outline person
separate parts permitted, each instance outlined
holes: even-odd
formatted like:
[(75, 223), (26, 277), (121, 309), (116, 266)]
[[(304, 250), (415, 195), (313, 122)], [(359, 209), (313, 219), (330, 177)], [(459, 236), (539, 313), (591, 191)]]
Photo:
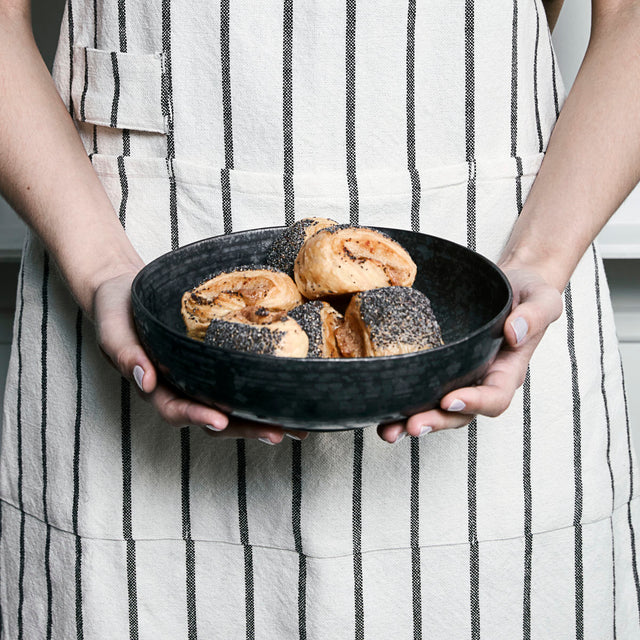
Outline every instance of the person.
[[(443, 638), (637, 638), (640, 630), (636, 537), (638, 514), (636, 463), (632, 455), (621, 368), (603, 264), (592, 239), (639, 179), (640, 124), (636, 115), (640, 69), (637, 46), (640, 12), (635, 0), (592, 0), (592, 34), (583, 65), (565, 102), (543, 4), (535, 0), (321, 2), (152, 2), (67, 0), (52, 82), (32, 39), (28, 0), (0, 0), (0, 187), (31, 228), (23, 255), (3, 423), (1, 482), (2, 637), (10, 638)], [(439, 407), (388, 426), (346, 432), (297, 434), (274, 425), (249, 424), (180, 396), (163, 384), (135, 334), (130, 307), (131, 279), (148, 260), (199, 238), (255, 227), (286, 224), (311, 214), (362, 224), (412, 228), (460, 242), (498, 262), (513, 285), (514, 307), (504, 326), (505, 345), (480, 384), (446, 394)], [(559, 2), (546, 5), (553, 23)]]

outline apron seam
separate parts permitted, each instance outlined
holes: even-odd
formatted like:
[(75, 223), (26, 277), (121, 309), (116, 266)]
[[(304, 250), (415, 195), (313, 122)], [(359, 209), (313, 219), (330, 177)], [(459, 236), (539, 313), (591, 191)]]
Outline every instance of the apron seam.
[[(78, 533), (52, 523), (47, 523), (40, 517), (21, 509), (11, 501), (5, 498), (0, 498), (0, 502), (12, 508), (19, 513), (21, 512), (43, 525), (48, 526), (61, 533), (76, 537), (86, 541), (107, 542), (127, 542), (129, 538), (86, 535)], [(469, 541), (438, 544), (421, 544), (416, 546), (408, 545), (393, 547), (384, 547), (362, 550), (361, 555), (410, 550), (414, 548), (422, 549), (445, 548), (469, 546)], [(294, 548), (261, 544), (250, 544), (245, 545), (240, 542), (234, 542), (222, 540), (215, 540), (190, 536), (189, 541), (235, 547), (248, 547), (273, 551), (281, 551), (300, 555)], [(601, 517), (580, 523), (581, 527), (591, 526), (602, 522), (611, 520), (617, 512), (640, 500), (640, 496), (635, 496), (617, 507), (611, 512)], [(524, 540), (528, 537), (525, 533), (521, 535), (478, 539), (476, 543), (481, 544), (519, 540)], [(174, 541), (179, 542), (185, 541), (185, 538), (177, 537), (134, 537), (130, 538), (137, 543)], [(328, 560), (352, 557), (354, 553), (342, 553), (325, 555), (302, 553), (307, 558), (321, 560)], [(531, 532), (532, 537), (574, 529), (576, 525), (570, 524), (562, 527)]]

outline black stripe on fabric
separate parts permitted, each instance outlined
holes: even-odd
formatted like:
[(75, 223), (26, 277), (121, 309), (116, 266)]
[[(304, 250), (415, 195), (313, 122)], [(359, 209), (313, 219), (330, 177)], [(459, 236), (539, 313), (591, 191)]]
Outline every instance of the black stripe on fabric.
[(359, 202), (357, 178), (356, 153), (356, 0), (346, 0), (346, 52), (345, 56), (346, 64), (345, 92), (346, 100), (346, 158), (347, 178), (349, 197), (350, 223), (354, 225), (359, 224)]
[(293, 55), (293, 0), (284, 0), (283, 27), (283, 135), (284, 157), (284, 170), (283, 179), (285, 214), (285, 224), (290, 225), (295, 222), (294, 203), (294, 189), (293, 178), (294, 166), (293, 143), (293, 81), (292, 77)]
[(578, 376), (578, 370), (575, 344), (574, 321), (571, 283), (565, 288), (565, 306), (567, 321), (567, 343), (570, 362), (572, 387), (572, 401), (574, 460), (574, 556), (575, 578), (575, 610), (576, 636), (580, 639), (584, 634), (584, 587), (582, 541), (582, 527), (581, 523), (583, 504), (582, 468), (581, 447), (581, 405)]
[(221, 24), (220, 31), (222, 86), (224, 140), (225, 154), (225, 166), (221, 171), (221, 182), (223, 217), (224, 232), (229, 234), (232, 230), (232, 223), (230, 177), (229, 172), (234, 167), (233, 148), (233, 135), (231, 89), (230, 47), (229, 42), (229, 0), (221, 0), (220, 7), (220, 20)]
[(117, 123), (120, 91), (120, 81), (118, 64), (117, 53), (114, 51), (111, 52), (112, 69), (114, 81), (114, 95), (113, 95), (111, 112), (110, 127), (115, 128), (117, 127)]
[(72, 0), (68, 0), (67, 5), (67, 19), (69, 43), (69, 92), (68, 111), (73, 117), (73, 100), (72, 96), (74, 64), (73, 58), (74, 52), (74, 30), (73, 7)]
[(517, 153), (518, 93), (518, 0), (513, 0), (512, 27), (512, 51), (511, 74), (511, 111), (510, 116), (511, 138), (511, 156), (515, 157)]
[(118, 14), (119, 36), (119, 48), (121, 52), (127, 52), (127, 42), (126, 19), (126, 0), (118, 0)]
[(230, 179), (229, 170), (224, 167), (221, 171), (221, 186), (222, 198), (223, 220), (223, 228), (225, 234), (231, 233), (233, 228), (232, 221), (231, 196)]
[(136, 550), (132, 527), (132, 459), (131, 436), (131, 418), (130, 401), (131, 393), (130, 384), (125, 378), (121, 378), (121, 435), (123, 486), (123, 536), (126, 541), (126, 561), (128, 600), (129, 634), (132, 640), (138, 640), (137, 572), (136, 565)]
[(421, 563), (419, 521), (419, 491), (420, 469), (420, 438), (411, 438), (410, 448), (411, 460), (410, 467), (411, 471), (410, 492), (410, 536), (412, 571), (412, 599), (413, 633), (414, 640), (421, 640), (423, 636), (422, 629), (421, 575)]
[(22, 337), (24, 302), (24, 264), (20, 271), (20, 305), (17, 328), (18, 386), (17, 384), (16, 405), (17, 457), (17, 481), (18, 503), (20, 511), (19, 554), (18, 601), (18, 618), (17, 623), (18, 639), (23, 640), (23, 616), (24, 594), (25, 552), (25, 516), (23, 496), (23, 462), (22, 439), (22, 386), (23, 380)]
[(221, 44), (222, 89), (223, 107), (224, 142), (225, 150), (225, 167), (228, 169), (233, 169), (233, 151), (232, 118), (231, 83), (230, 52), (229, 31), (229, 6), (230, 0), (221, 0), (220, 6), (221, 16), (221, 30), (220, 34)]
[[(595, 290), (598, 324), (598, 332), (600, 352), (601, 388), (601, 392), (605, 416), (607, 436), (606, 453), (606, 460), (609, 473), (611, 492), (611, 513), (615, 508), (615, 484), (611, 461), (611, 429), (609, 409), (606, 387), (605, 365), (604, 358), (604, 342), (599, 267), (598, 257), (595, 244), (592, 244), (592, 252), (594, 263)], [(612, 556), (612, 587), (613, 591), (612, 595), (613, 605), (613, 623), (614, 639), (616, 636), (616, 583), (615, 560), (614, 533), (613, 522), (610, 518), (611, 534)]]
[(474, 417), (468, 428), (468, 536), (470, 551), (470, 574), (469, 578), (470, 594), (471, 640), (480, 640), (480, 576), (479, 545), (477, 536), (477, 421)]
[(94, 49), (98, 49), (98, 0), (93, 0), (93, 45)]
[[(469, 165), (469, 174), (467, 186), (467, 245), (471, 250), (476, 250), (476, 189), (475, 152), (475, 68), (474, 37), (475, 21), (473, 0), (465, 0), (465, 23), (464, 27), (465, 37), (465, 137), (466, 159)], [(468, 535), (470, 550), (470, 602), (471, 634), (472, 640), (480, 640), (480, 584), (479, 549), (477, 537), (477, 420), (474, 418), (468, 427)]]
[(128, 199), (128, 181), (125, 168), (124, 157), (118, 155), (117, 160), (118, 171), (121, 189), (121, 199), (119, 209), (119, 219), (122, 226), (126, 227), (126, 214)]
[(52, 586), (50, 560), (51, 529), (48, 520), (48, 507), (47, 492), (48, 488), (47, 431), (48, 389), (47, 383), (48, 373), (48, 319), (49, 301), (48, 296), (50, 267), (48, 254), (45, 250), (43, 262), (43, 274), (41, 294), (42, 304), (41, 341), (41, 445), (42, 467), (42, 491), (43, 519), (46, 524), (46, 538), (45, 545), (44, 566), (46, 581), (47, 605), (47, 616), (46, 635), (47, 639), (51, 638), (52, 626)]
[(407, 123), (407, 152), (408, 168), (410, 176), (412, 193), (411, 210), (411, 229), (416, 232), (420, 230), (420, 207), (421, 189), (419, 173), (416, 168), (415, 114), (415, 32), (416, 10), (416, 0), (408, 0), (407, 31), (406, 76), (407, 92), (406, 101)]
[(180, 246), (179, 237), (178, 215), (177, 206), (177, 186), (174, 169), (175, 149), (173, 96), (172, 67), (171, 24), (171, 0), (162, 0), (162, 45), (163, 49), (162, 102), (163, 114), (167, 123), (167, 168), (169, 179), (170, 234), (172, 251)]
[(539, 147), (539, 152), (542, 153), (544, 149), (544, 144), (541, 126), (538, 93), (538, 65), (539, 45), (540, 21), (537, 0), (533, 2), (536, 12), (536, 29), (535, 44), (534, 59), (533, 76), (534, 96), (535, 116), (538, 139)]
[(189, 640), (195, 640), (197, 636), (196, 595), (195, 570), (195, 544), (191, 536), (190, 488), (190, 432), (188, 428), (184, 428), (180, 431), (181, 451), (181, 488), (182, 510), (182, 536), (185, 541), (186, 563), (186, 588), (187, 622), (188, 636)]
[(524, 539), (525, 543), (524, 556), (523, 616), (523, 640), (531, 640), (531, 591), (532, 569), (533, 540), (532, 529), (532, 497), (531, 474), (531, 387), (530, 370), (528, 366), (523, 385), (523, 479), (524, 501)]
[(78, 309), (76, 320), (76, 415), (74, 433), (73, 474), (72, 528), (76, 537), (75, 580), (76, 628), (76, 638), (80, 640), (84, 637), (83, 632), (82, 574), (82, 541), (78, 533), (79, 502), (80, 474), (79, 470), (80, 456), (80, 443), (83, 401), (82, 392), (82, 330), (83, 316), (82, 311)]
[[(413, 231), (420, 231), (420, 178), (416, 166), (415, 113), (415, 42), (416, 0), (409, 0), (407, 10), (406, 88), (407, 142), (407, 163), (412, 185), (411, 216), (411, 227)], [(412, 437), (410, 449), (410, 467), (411, 471), (410, 492), (410, 531), (412, 582), (412, 600), (413, 632), (414, 640), (422, 639), (421, 565), (419, 518), (420, 449), (420, 440)]]
[[(129, 630), (129, 635), (132, 640), (138, 640), (139, 631), (138, 624), (136, 544), (133, 538), (132, 521), (132, 454), (131, 431), (131, 389), (130, 384), (125, 378), (121, 378), (121, 433), (123, 488), (123, 536), (126, 541), (126, 562)], [(126, 227), (126, 215), (128, 200), (128, 183), (123, 156), (129, 154), (129, 134), (128, 130), (123, 130), (123, 155), (118, 157), (117, 161), (121, 190), (121, 199), (119, 213), (119, 217), (122, 227)], [(119, 77), (117, 73), (117, 58), (115, 52), (112, 52), (112, 64), (114, 64), (114, 77), (116, 88), (114, 95), (114, 103), (119, 93)], [(119, 9), (119, 30), (121, 34), (120, 42), (122, 46), (122, 32), (126, 30), (126, 26), (122, 19), (122, 14)], [(114, 117), (112, 111), (112, 122)], [(124, 43), (126, 48), (126, 38)]]
[(240, 541), (244, 548), (245, 590), (245, 613), (246, 635), (247, 640), (254, 638), (255, 630), (254, 592), (252, 548), (250, 544), (246, 488), (246, 447), (244, 439), (239, 439), (236, 444), (237, 462), (238, 510)]
[(293, 441), (292, 446), (292, 525), (295, 549), (298, 554), (299, 561), (298, 584), (298, 618), (299, 640), (306, 640), (306, 576), (307, 572), (306, 557), (303, 551), (302, 541), (301, 522), (302, 480), (302, 443), (298, 441)]
[(355, 640), (364, 640), (365, 636), (364, 603), (364, 593), (361, 545), (362, 535), (362, 471), (364, 436), (362, 429), (356, 429), (354, 433), (353, 483), (352, 508), (353, 552), (355, 628)]
[(634, 476), (631, 436), (625, 380), (622, 368), (622, 361), (620, 361), (621, 373), (626, 421), (627, 445), (629, 464), (629, 497), (627, 503), (627, 516), (630, 535), (630, 541), (632, 560), (632, 568), (636, 591), (638, 615), (640, 621), (640, 578), (638, 574), (638, 568), (635, 538), (635, 532), (632, 519), (631, 506), (631, 501), (634, 497)]
[[(98, 48), (98, 11), (97, 0), (93, 0), (93, 48), (96, 49)], [(94, 123), (93, 128), (93, 150), (91, 155), (98, 153), (97, 131), (97, 127)], [(85, 53), (85, 73), (87, 70), (86, 51)], [(85, 76), (85, 83), (87, 80)]]
[(88, 55), (86, 47), (84, 50), (84, 84), (82, 93), (81, 97), (80, 110), (80, 120), (84, 123), (86, 120), (85, 110), (86, 96), (88, 89)]

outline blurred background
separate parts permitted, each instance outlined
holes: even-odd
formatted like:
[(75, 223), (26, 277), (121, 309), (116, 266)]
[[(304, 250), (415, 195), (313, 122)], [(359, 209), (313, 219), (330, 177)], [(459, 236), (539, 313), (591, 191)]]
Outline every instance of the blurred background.
[[(619, 209), (598, 238), (611, 290), (626, 376), (626, 386), (629, 403), (630, 420), (635, 441), (640, 448), (640, 341), (640, 187), (638, 187)], [(24, 235), (24, 225), (0, 196), (0, 405), (2, 400), (12, 332), (19, 258)], [(566, 0), (553, 36), (558, 60), (566, 88), (570, 87), (579, 68), (588, 41), (590, 20), (590, 4), (582, 0)], [(55, 53), (64, 0), (32, 0), (33, 23), (35, 36), (45, 61), (50, 67)]]

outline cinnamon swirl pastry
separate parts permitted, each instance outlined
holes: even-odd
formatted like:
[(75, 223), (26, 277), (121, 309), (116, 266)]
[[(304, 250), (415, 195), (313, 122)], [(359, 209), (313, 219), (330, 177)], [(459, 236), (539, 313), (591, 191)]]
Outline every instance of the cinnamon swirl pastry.
[(336, 342), (335, 332), (342, 322), (342, 316), (328, 303), (321, 301), (311, 301), (299, 306), (288, 312), (289, 317), (297, 321), (309, 338), (309, 350), (306, 357), (332, 358), (341, 356)]
[(211, 321), (205, 335), (204, 342), (221, 348), (265, 355), (271, 355), (283, 357), (306, 357), (309, 345), (308, 337), (296, 321), (289, 317), (282, 311), (274, 312), (261, 307), (251, 306), (232, 312), (223, 317), (214, 317)]
[(268, 251), (266, 259), (267, 264), (286, 273), (292, 277), (294, 273), (294, 263), (299, 252), (305, 241), (321, 229), (339, 224), (331, 219), (321, 218), (306, 218), (298, 221), (286, 228), (278, 238), (273, 243)]
[(369, 228), (340, 225), (320, 230), (306, 241), (299, 252), (295, 264), (294, 275), (297, 286), (304, 296), (311, 299), (356, 292), (388, 286), (412, 286), (416, 275), (416, 266), (407, 251), (398, 243), (382, 233)]
[(344, 323), (336, 331), (336, 339), (342, 355), (347, 357), (385, 356), (407, 353), (434, 348), (443, 344), (441, 331), (427, 296), (414, 288), (393, 286), (366, 291), (354, 295), (346, 311)]
[(181, 311), (188, 335), (193, 338), (202, 340), (212, 319), (249, 306), (259, 306), (272, 310), (286, 311), (302, 303), (302, 298), (293, 280), (285, 274), (270, 267), (259, 266), (255, 267), (239, 267), (228, 272), (222, 272), (184, 293), (182, 298)]

